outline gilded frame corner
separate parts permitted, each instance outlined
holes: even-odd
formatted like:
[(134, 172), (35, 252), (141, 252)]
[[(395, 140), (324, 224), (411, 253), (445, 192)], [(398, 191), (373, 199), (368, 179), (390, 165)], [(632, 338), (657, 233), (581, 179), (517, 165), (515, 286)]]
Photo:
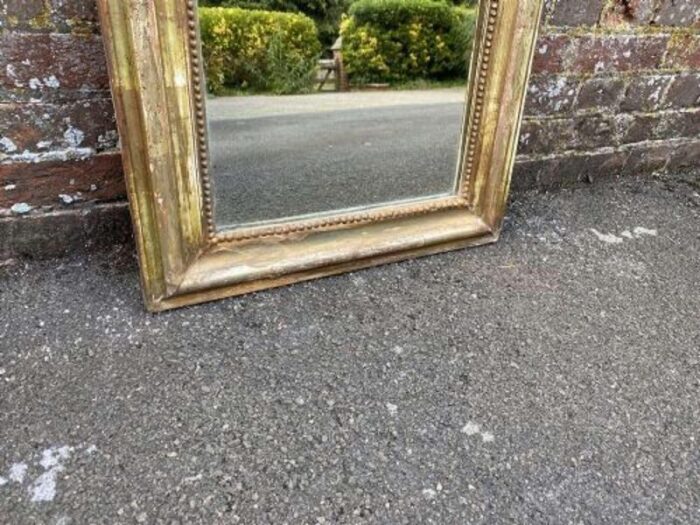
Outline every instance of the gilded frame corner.
[(214, 224), (208, 167), (204, 86), (199, 47), (196, 0), (97, 0), (122, 146), (127, 188), (140, 263), (143, 294), (148, 310), (159, 311), (409, 258), (497, 241), (505, 212), (522, 111), (542, 8), (544, 0), (481, 0), (470, 76), (457, 191), (454, 196), (426, 199), (417, 203), (388, 205), (360, 212), (342, 213), (278, 225), (218, 232)]

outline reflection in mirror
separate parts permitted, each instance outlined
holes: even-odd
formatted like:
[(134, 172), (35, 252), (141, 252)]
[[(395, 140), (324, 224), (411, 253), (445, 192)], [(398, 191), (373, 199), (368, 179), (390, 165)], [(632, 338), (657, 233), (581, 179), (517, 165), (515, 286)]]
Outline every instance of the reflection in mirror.
[(456, 188), (459, 148), (465, 104), (466, 81), (476, 15), (472, 0), (456, 5), (448, 0), (337, 0), (293, 1), (262, 0), (249, 10), (246, 1), (200, 0), (199, 13), (203, 60), (206, 66), (210, 169), (214, 199), (215, 221), (220, 230), (318, 215), (453, 194)]

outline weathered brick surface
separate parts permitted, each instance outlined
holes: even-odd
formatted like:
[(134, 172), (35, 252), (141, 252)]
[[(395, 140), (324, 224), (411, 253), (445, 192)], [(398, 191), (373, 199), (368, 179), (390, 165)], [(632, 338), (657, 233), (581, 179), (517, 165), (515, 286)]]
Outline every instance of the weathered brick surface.
[(675, 77), (671, 75), (663, 75), (654, 74), (650, 75), (636, 75), (633, 79), (626, 81), (627, 86), (620, 105), (620, 110), (624, 112), (652, 112), (658, 110), (661, 104), (662, 99), (668, 87)]
[(514, 187), (552, 187), (586, 181), (590, 172), (598, 177), (641, 174), (664, 170), (681, 170), (700, 167), (700, 3), (696, 0), (612, 0), (598, 1), (552, 0), (546, 2), (546, 11), (536, 52), (514, 176)]
[(573, 73), (594, 74), (657, 69), (660, 65), (670, 37), (663, 35), (654, 35), (641, 37), (636, 35), (593, 35), (581, 37), (577, 39), (571, 66)]
[(601, 15), (601, 23), (605, 26), (621, 26), (642, 27), (651, 25), (669, 27), (698, 27), (700, 23), (700, 4), (695, 0), (611, 0)]
[(8, 103), (0, 104), (0, 128), (5, 139), (4, 143), (0, 145), (0, 152), (7, 154), (12, 153), (29, 152), (25, 155), (30, 157), (60, 150), (89, 148), (89, 152), (99, 152), (116, 148), (117, 142), (117, 130), (111, 98), (89, 98), (82, 100), (61, 104), (40, 102), (31, 104)]
[(10, 217), (0, 217), (0, 261), (20, 257), (35, 258), (58, 257), (78, 252), (87, 253), (97, 250), (109, 250), (114, 248), (115, 244), (124, 244), (132, 241), (129, 213), (125, 201), (97, 204), (73, 210), (57, 210), (29, 215), (20, 220)]
[(109, 88), (103, 45), (100, 37), (95, 35), (45, 34), (6, 32), (0, 36), (0, 47), (4, 51), (0, 55), (0, 87), (6, 90), (29, 90), (33, 96), (45, 94), (51, 95), (57, 92), (79, 90), (86, 91), (105, 90)]
[(0, 208), (8, 208), (18, 202), (25, 202), (35, 207), (46, 206), (54, 208), (66, 208), (83, 202), (99, 200), (117, 200), (123, 198), (125, 191), (120, 154), (116, 152), (92, 156), (82, 159), (68, 160), (64, 159), (40, 162), (15, 162), (8, 164), (0, 164)]
[(697, 107), (700, 103), (700, 73), (686, 73), (677, 76), (672, 80), (667, 92), (665, 99), (662, 103), (662, 107), (667, 108), (686, 108)]
[(678, 69), (689, 69), (700, 70), (700, 35), (696, 34), (680, 34), (672, 37), (669, 44), (664, 65), (669, 68)]
[[(700, 166), (700, 0), (547, 0), (535, 55), (513, 184), (515, 189), (564, 186), (617, 175), (637, 175), (664, 170), (683, 170)], [(125, 193), (106, 67), (94, 0), (0, 0), (0, 238), (3, 242), (0, 259), (19, 252), (29, 253), (33, 244), (52, 245), (50, 221), (57, 221), (56, 235), (67, 239), (67, 244), (83, 242), (93, 232), (109, 233), (110, 229), (96, 229), (95, 222), (114, 215), (110, 212), (90, 215), (88, 228), (84, 214), (102, 201), (123, 202)], [(34, 207), (28, 217), (17, 218), (10, 211), (11, 205), (22, 202)], [(71, 234), (71, 219), (75, 224), (76, 235)]]
[(577, 26), (581, 25), (590, 26), (595, 25), (600, 17), (602, 8), (605, 2), (604, 0), (560, 0), (549, 2), (551, 14), (549, 19), (549, 23), (554, 26)]
[(1, 0), (0, 5), (0, 18), (5, 29), (47, 33), (52, 32), (99, 33), (96, 3), (95, 0)]
[(594, 110), (612, 110), (617, 107), (624, 92), (626, 84), (623, 79), (615, 77), (603, 77), (601, 78), (593, 78), (582, 81), (576, 102), (575, 109), (579, 111)]

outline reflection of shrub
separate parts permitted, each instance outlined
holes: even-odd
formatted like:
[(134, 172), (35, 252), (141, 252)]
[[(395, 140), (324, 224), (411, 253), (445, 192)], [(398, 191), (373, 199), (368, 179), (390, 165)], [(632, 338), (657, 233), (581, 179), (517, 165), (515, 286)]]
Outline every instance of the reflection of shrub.
[(283, 93), (303, 92), (311, 88), (320, 47), (314, 22), (304, 15), (263, 11), (246, 10), (235, 8), (201, 8), (199, 13), (201, 30), (202, 52), (207, 73), (208, 89), (214, 93), (221, 92), (226, 87)]
[(421, 78), (439, 79), (465, 76), (472, 44), (475, 21), (475, 11), (462, 7), (454, 7), (445, 2), (437, 0), (359, 0), (350, 7), (349, 15), (341, 24), (344, 62), (351, 80), (357, 83), (399, 81)]
[(315, 21), (319, 32), (320, 39), (324, 47), (330, 47), (338, 36), (338, 29), (342, 13), (345, 11), (351, 0), (199, 0), (199, 6), (237, 7), (245, 9), (300, 13), (307, 15)]

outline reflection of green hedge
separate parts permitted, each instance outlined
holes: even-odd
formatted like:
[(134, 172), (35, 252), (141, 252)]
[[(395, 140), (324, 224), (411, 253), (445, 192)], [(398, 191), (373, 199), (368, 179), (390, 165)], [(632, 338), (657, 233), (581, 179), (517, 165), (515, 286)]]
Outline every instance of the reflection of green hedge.
[(251, 10), (259, 10), (298, 13), (305, 14), (314, 20), (318, 29), (320, 39), (324, 47), (330, 47), (338, 36), (338, 29), (342, 13), (344, 12), (352, 0), (199, 0), (199, 6), (236, 7)]
[(225, 87), (258, 91), (272, 91), (278, 93), (295, 93), (311, 89), (320, 47), (314, 22), (304, 15), (266, 11), (245, 10), (237, 8), (200, 8), (199, 13), (203, 56), (206, 68), (208, 89), (214, 93), (221, 92)]
[(472, 43), (475, 23), (475, 10), (454, 6), (439, 0), (359, 0), (350, 7), (349, 15), (341, 24), (344, 62), (349, 76), (354, 83), (399, 81), (422, 78), (428, 79), (465, 77)]

